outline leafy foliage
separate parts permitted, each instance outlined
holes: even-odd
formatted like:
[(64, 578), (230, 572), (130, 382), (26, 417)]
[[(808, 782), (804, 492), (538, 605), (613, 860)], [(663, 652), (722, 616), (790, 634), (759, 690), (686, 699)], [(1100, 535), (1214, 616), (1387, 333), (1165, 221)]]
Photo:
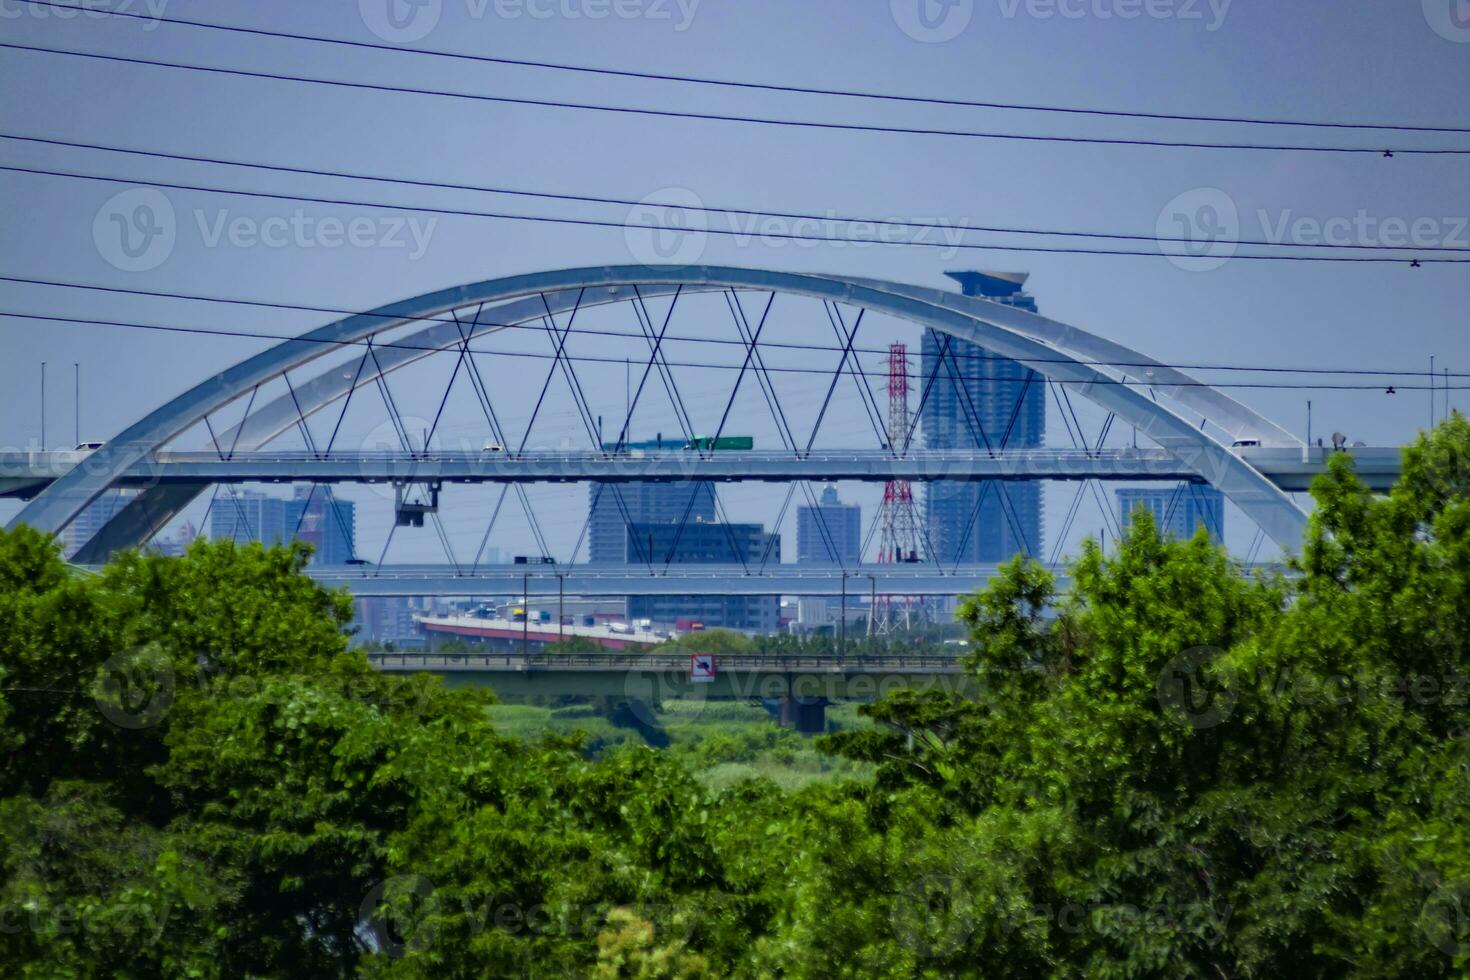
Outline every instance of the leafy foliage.
[[(786, 791), (767, 779), (715, 783), (698, 774), (812, 751), (789, 732), (714, 727), (663, 752), (607, 736), (595, 754), (585, 736), (510, 737), (483, 692), (448, 691), (434, 678), (378, 675), (348, 643), (349, 601), (300, 575), (307, 551), (198, 543), (182, 559), (126, 554), (98, 576), (73, 577), (46, 539), (26, 529), (0, 534), (0, 965), (4, 976), (1154, 977), (1432, 977), (1470, 974), (1470, 681), (1470, 425), (1457, 415), (1405, 451), (1403, 480), (1386, 497), (1367, 492), (1343, 456), (1318, 484), (1311, 530), (1291, 574), (1251, 578), (1204, 538), (1170, 542), (1140, 518), (1114, 554), (1087, 547), (1064, 594), (1044, 569), (1018, 561), (961, 607), (979, 698), (901, 691), (862, 709), (871, 722), (818, 740), (857, 776)], [(722, 650), (816, 649), (727, 635)]]

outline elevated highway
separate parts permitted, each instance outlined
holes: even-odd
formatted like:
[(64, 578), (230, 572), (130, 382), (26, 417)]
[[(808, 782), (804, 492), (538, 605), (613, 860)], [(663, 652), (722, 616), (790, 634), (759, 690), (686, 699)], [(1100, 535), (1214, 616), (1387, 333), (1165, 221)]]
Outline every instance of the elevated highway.
[[(823, 450), (800, 454), (767, 451), (693, 452), (527, 452), (433, 451), (425, 453), (371, 452), (248, 452), (156, 451), (130, 464), (115, 481), (115, 486), (139, 488), (249, 483), (475, 483), (668, 482), (913, 481), (1053, 480), (1180, 481), (1204, 482), (1201, 460), (1180, 460), (1179, 453), (1156, 449), (1073, 450), (1042, 448), (987, 452), (943, 451)], [(32, 497), (77, 467), (87, 467), (87, 451), (11, 452), (0, 452), (0, 496)], [(1326, 469), (1330, 449), (1237, 447), (1233, 452), (1284, 491), (1303, 491)], [(1397, 449), (1361, 447), (1345, 450), (1370, 488), (1384, 491), (1398, 478), (1401, 452)]]
[[(508, 697), (570, 695), (604, 696), (651, 704), (664, 699), (695, 700), (754, 700), (783, 703), (783, 722), (807, 731), (820, 730), (824, 704), (837, 700), (873, 701), (895, 690), (909, 689), (971, 695), (978, 691), (974, 677), (955, 657), (932, 656), (836, 657), (782, 657), (726, 655), (708, 657), (708, 671), (695, 671), (691, 654), (641, 653), (531, 655), (482, 653), (458, 654), (369, 653), (373, 666), (387, 673), (433, 673), (444, 677), (449, 686), (482, 686)], [(710, 677), (697, 681), (698, 672)]]
[(457, 568), (443, 565), (309, 566), (306, 573), (326, 587), (347, 589), (357, 596), (439, 596), (443, 597), (526, 596), (533, 600), (559, 596), (738, 595), (841, 596), (879, 595), (952, 596), (980, 588), (997, 573), (997, 565), (970, 565), (941, 568), (931, 564), (898, 564), (841, 567), (833, 565), (770, 565), (765, 568), (710, 564), (558, 566), (550, 565), (504, 565)]

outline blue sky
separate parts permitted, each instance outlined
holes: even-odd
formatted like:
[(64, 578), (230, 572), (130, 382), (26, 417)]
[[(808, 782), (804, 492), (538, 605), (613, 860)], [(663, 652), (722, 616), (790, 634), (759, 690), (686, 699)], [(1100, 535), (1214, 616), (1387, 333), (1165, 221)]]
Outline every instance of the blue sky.
[[(1239, 235), (1256, 239), (1301, 219), (1351, 228), (1352, 241), (1397, 220), (1453, 242), (1470, 213), (1470, 171), (1465, 158), (1267, 153), (1045, 144), (812, 130), (627, 116), (320, 87), (0, 50), (0, 128), (9, 133), (299, 166), (632, 199), (690, 197), (707, 205), (871, 215), (937, 222), (1154, 234), (1180, 205), (1224, 196), (1237, 211)], [(616, 68), (1001, 101), (1208, 114), (1470, 126), (1470, 31), (1457, 28), (1455, 0), (1346, 5), (1332, 0), (1061, 0), (972, 0), (918, 14), (918, 0), (840, 4), (767, 0), (444, 0), (399, 19), (408, 31), (395, 37), (381, 0), (325, 3), (134, 1), (128, 11), (377, 42), (415, 36), (415, 47)], [(1231, 261), (1202, 273), (1158, 257), (1128, 258), (734, 241), (711, 235), (698, 257), (707, 262), (870, 276), (940, 286), (945, 268), (1024, 269), (1043, 312), (1173, 362), (1424, 369), (1432, 353), (1441, 365), (1470, 372), (1470, 269)], [(7, 172), (0, 176), (0, 262), (9, 275), (357, 309), (464, 282), (541, 269), (631, 261), (623, 230), (444, 216), (391, 236), (382, 210), (167, 191), (176, 219), (174, 246), (156, 267), (128, 272), (99, 248), (93, 228), (123, 186)], [(275, 72), (532, 98), (925, 127), (1055, 134), (1405, 145), (1403, 136), (1130, 122), (954, 108), (880, 104), (591, 77), (243, 36), (100, 17), (57, 18), (51, 10), (0, 0), (0, 39), (20, 43)], [(54, 447), (72, 440), (71, 364), (83, 369), (82, 438), (101, 439), (177, 392), (263, 346), (262, 341), (151, 334), (105, 327), (0, 319), (0, 445), (25, 448), (39, 440), (39, 363), (49, 362), (48, 439)], [(262, 190), (625, 221), (628, 209), (508, 199), (453, 191), (362, 185), (0, 141), (7, 165)], [(0, 283), (3, 310), (288, 333), (318, 325), (322, 314), (202, 305)], [(1246, 391), (1237, 397), (1300, 432), (1311, 396), (1318, 435), (1338, 429), (1372, 444), (1401, 444), (1429, 421), (1424, 393)], [(528, 413), (548, 364), (503, 357), (492, 372), (509, 416)], [(581, 490), (538, 495), (544, 523), (568, 550), (586, 513)], [(564, 390), (556, 387), (532, 443), (582, 437)], [(771, 522), (785, 492), (742, 488), (725, 494), (732, 517)], [(584, 385), (609, 415), (625, 401), (623, 368), (586, 364)], [(456, 537), (477, 540), (489, 510), (484, 494), (463, 492), (450, 524)], [(239, 218), (259, 233), (270, 219), (312, 229), (278, 247), (227, 230)], [(350, 490), (364, 502), (363, 550), (382, 546), (386, 500)], [(404, 383), (406, 398), (434, 404), (449, 364)], [(431, 534), (395, 543), (391, 558), (430, 560), (443, 555)], [(827, 436), (857, 444), (867, 426), (852, 401)], [(361, 244), (337, 243), (320, 219), (368, 220)], [(774, 434), (759, 402), (741, 402), (741, 421), (768, 446)], [(510, 520), (493, 540), (508, 554), (527, 548), (524, 521)], [(867, 344), (915, 337), (900, 324), (873, 324)], [(812, 323), (795, 310), (781, 326), (789, 338), (811, 337)], [(819, 403), (820, 379), (789, 392), (804, 411)], [(690, 332), (729, 330), (712, 312), (696, 310)], [(1230, 543), (1244, 551), (1253, 530), (1236, 514)], [(690, 375), (702, 412), (724, 401)], [(478, 439), (473, 418), (456, 416), (447, 432)], [(656, 430), (668, 421), (652, 402), (637, 425)], [(1052, 492), (1053, 535), (1072, 491)], [(366, 438), (380, 420), (354, 416), (352, 439)], [(583, 352), (617, 358), (615, 346), (589, 337)], [(1470, 137), (1424, 136), (1419, 145), (1470, 145)], [(1100, 525), (1097, 513), (1082, 516), (1072, 536)], [(872, 487), (843, 490), (867, 503)]]

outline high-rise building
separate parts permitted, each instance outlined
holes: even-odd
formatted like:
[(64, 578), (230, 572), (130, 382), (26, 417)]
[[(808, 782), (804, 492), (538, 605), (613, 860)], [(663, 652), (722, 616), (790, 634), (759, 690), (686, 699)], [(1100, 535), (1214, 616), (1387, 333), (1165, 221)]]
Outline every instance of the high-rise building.
[(269, 545), (288, 543), (294, 539), (308, 541), (316, 547), (312, 561), (323, 564), (341, 564), (355, 557), (355, 503), (334, 498), (321, 488), (314, 493), (299, 487), (294, 498), (280, 498), (249, 490), (223, 493), (215, 499), (210, 514), (210, 537), (217, 539), (231, 539), (239, 543), (256, 541)]
[(62, 532), (61, 539), (64, 553), (69, 557), (101, 531), (114, 516), (123, 510), (140, 491), (134, 489), (106, 490), (78, 514)]
[(804, 563), (854, 565), (860, 563), (862, 544), (861, 509), (859, 505), (841, 503), (835, 486), (824, 488), (817, 506), (803, 505), (797, 508), (797, 562)]
[(185, 521), (170, 538), (158, 537), (150, 544), (149, 549), (159, 554), (170, 557), (179, 557), (185, 554), (190, 546), (197, 536), (197, 530), (193, 524)]
[[(677, 524), (698, 521), (709, 523), (717, 520), (717, 502), (714, 485), (707, 482), (667, 482), (594, 483), (589, 486), (588, 561), (594, 564), (644, 564), (651, 559), (640, 545), (629, 551), (627, 529), (633, 523), (662, 523)], [(750, 436), (703, 436), (666, 440), (661, 433), (656, 439), (640, 442), (621, 441), (603, 444), (604, 451), (652, 453), (750, 451), (755, 442)]]
[(1125, 488), (1116, 491), (1121, 527), (1126, 531), (1135, 512), (1141, 507), (1150, 512), (1157, 527), (1164, 536), (1179, 539), (1191, 538), (1199, 527), (1203, 527), (1213, 542), (1220, 544), (1224, 537), (1224, 495), (1213, 487), (1191, 483), (1181, 483), (1169, 488)]
[(338, 499), (325, 487), (316, 488), (314, 493), (310, 488), (297, 486), (291, 505), (300, 505), (301, 510), (297, 513), (297, 538), (314, 546), (313, 562), (326, 565), (341, 565), (355, 558), (355, 503)]
[(424, 641), (424, 635), (414, 618), (415, 612), (430, 612), (430, 603), (426, 599), (403, 597), (368, 597), (355, 600), (358, 631), (357, 636), (360, 641), (390, 642), (399, 647), (421, 645)]
[(712, 483), (666, 482), (650, 483), (589, 484), (589, 561), (594, 564), (647, 563), (650, 559), (645, 548), (639, 545), (629, 552), (629, 524), (691, 523), (697, 521), (712, 522), (716, 520), (715, 490)]
[(290, 519), (287, 512), (290, 501), (256, 491), (232, 489), (227, 487), (213, 501), (210, 511), (210, 537), (217, 540), (230, 539), (238, 543), (257, 541), (269, 544), (280, 544), (290, 541), (294, 533), (294, 520)]
[[(1045, 378), (1017, 362), (987, 352), (986, 348), (928, 329), (923, 336), (920, 385), (930, 388), (920, 415), (925, 447), (934, 450), (1036, 448), (1044, 443), (1046, 418)], [(1018, 553), (1042, 554), (1043, 514), (1042, 484), (1034, 481), (992, 483), (930, 482), (925, 493), (926, 548), (942, 562), (991, 563), (1008, 560)], [(1035, 298), (1024, 291), (1027, 274), (966, 271), (946, 273), (960, 284), (963, 294), (1037, 313)]]
[[(718, 523), (692, 520), (686, 523), (634, 523), (627, 528), (627, 546), (630, 553), (641, 549), (659, 562), (686, 564), (758, 564), (769, 556), (780, 556), (780, 535), (766, 532), (760, 524)], [(628, 596), (629, 619), (649, 619), (666, 625), (696, 620), (705, 626), (772, 633), (780, 628), (780, 596), (691, 595), (687, 596)]]

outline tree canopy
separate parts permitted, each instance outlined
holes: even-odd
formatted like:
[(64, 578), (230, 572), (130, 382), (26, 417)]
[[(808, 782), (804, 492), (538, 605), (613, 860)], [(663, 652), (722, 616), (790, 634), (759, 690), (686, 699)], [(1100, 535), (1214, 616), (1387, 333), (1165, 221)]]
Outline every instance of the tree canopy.
[(0, 973), (25, 977), (483, 977), (1438, 977), (1470, 974), (1470, 427), (1458, 414), (1405, 450), (1402, 481), (1386, 496), (1368, 492), (1342, 455), (1313, 489), (1316, 506), (1300, 558), (1283, 574), (1252, 577), (1204, 537), (1169, 541), (1145, 518), (1109, 553), (1089, 544), (1063, 590), (1043, 567), (1019, 560), (961, 606), (979, 697), (898, 692), (864, 709), (876, 725), (822, 738), (824, 751), (873, 765), (874, 777), (787, 791), (757, 779), (715, 793), (670, 754), (635, 746), (592, 759), (575, 736), (526, 743), (496, 730), (487, 691), (446, 690), (436, 678), (380, 675), (350, 643), (351, 603), (302, 575), (307, 550), (197, 542), (182, 559), (129, 552), (95, 575), (72, 573), (48, 539), (23, 527), (0, 536)]

